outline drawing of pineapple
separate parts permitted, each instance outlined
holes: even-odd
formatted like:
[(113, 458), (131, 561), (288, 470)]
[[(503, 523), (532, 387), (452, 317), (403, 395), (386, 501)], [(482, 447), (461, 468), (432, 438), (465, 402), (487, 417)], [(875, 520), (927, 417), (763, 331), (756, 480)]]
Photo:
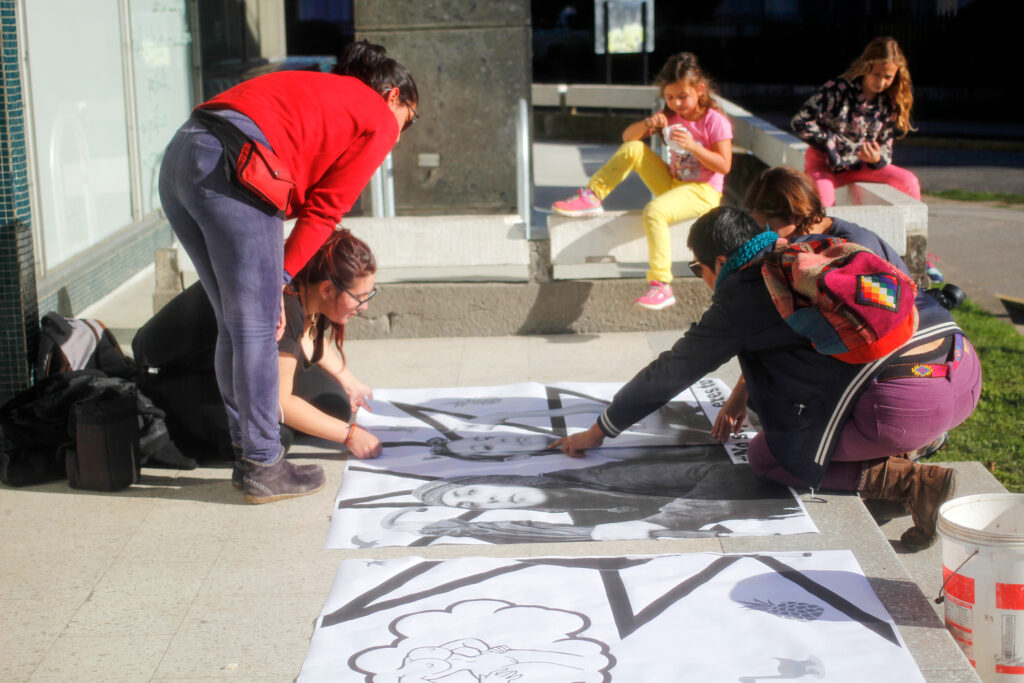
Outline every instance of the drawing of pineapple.
[(805, 622), (816, 620), (824, 613), (824, 608), (819, 605), (804, 602), (790, 601), (775, 603), (769, 600), (756, 599), (752, 602), (740, 601), (746, 608), (761, 611), (787, 619)]

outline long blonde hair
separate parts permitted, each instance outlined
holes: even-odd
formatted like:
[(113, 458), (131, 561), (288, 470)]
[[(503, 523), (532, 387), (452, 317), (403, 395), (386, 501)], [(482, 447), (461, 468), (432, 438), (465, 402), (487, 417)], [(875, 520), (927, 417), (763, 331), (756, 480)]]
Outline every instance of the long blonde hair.
[(851, 82), (856, 78), (868, 74), (875, 65), (882, 63), (891, 63), (897, 66), (897, 73), (892, 83), (885, 92), (897, 115), (896, 127), (901, 131), (900, 138), (912, 130), (916, 130), (909, 121), (913, 102), (912, 83), (906, 59), (896, 40), (892, 37), (884, 36), (873, 39), (866, 47), (863, 52), (841, 76)]

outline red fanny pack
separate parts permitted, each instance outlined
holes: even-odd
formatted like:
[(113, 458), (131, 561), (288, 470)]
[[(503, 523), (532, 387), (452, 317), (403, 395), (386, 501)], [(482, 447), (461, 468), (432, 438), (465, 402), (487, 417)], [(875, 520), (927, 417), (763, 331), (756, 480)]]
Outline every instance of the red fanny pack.
[(290, 173), (271, 149), (250, 138), (232, 123), (206, 109), (195, 109), (193, 117), (203, 123), (222, 144), (225, 150), (226, 172), (229, 180), (261, 201), (275, 208), (281, 216), (286, 215), (295, 183)]
[(295, 183), (291, 175), (272, 151), (255, 141), (251, 140), (242, 145), (235, 162), (235, 180), (241, 186), (283, 213), (287, 212), (291, 195), (295, 188)]

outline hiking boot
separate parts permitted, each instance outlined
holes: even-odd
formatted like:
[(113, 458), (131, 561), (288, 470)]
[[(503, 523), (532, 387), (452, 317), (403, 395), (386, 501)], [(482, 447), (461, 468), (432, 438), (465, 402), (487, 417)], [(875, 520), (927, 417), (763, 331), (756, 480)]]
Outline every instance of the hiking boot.
[(656, 281), (651, 281), (649, 289), (646, 294), (636, 299), (633, 303), (639, 306), (651, 310), (660, 310), (666, 308), (675, 304), (676, 302), (671, 285)]
[(326, 480), (323, 468), (318, 465), (295, 466), (285, 458), (285, 452), (283, 447), (277, 458), (270, 462), (261, 462), (242, 457), (241, 463), (243, 479), (244, 500), (253, 504), (261, 504), (314, 493), (325, 487)]
[(576, 196), (563, 200), (554, 202), (552, 206), (552, 211), (557, 214), (572, 217), (579, 217), (596, 216), (603, 213), (602, 202), (593, 192), (586, 188), (582, 188), (578, 192)]
[(858, 491), (864, 499), (886, 500), (901, 503), (911, 515), (914, 526), (903, 533), (900, 540), (906, 548), (913, 551), (923, 550), (935, 542), (939, 506), (954, 496), (957, 482), (957, 475), (954, 470), (936, 465), (923, 465), (904, 458), (890, 457), (885, 459), (870, 461), (864, 464)]

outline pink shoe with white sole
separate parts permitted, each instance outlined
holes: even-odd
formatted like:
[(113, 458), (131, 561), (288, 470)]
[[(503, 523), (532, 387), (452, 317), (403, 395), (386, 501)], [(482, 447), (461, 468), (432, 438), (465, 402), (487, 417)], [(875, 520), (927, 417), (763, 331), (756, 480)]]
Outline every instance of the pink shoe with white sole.
[(652, 281), (648, 292), (634, 301), (635, 305), (652, 310), (660, 310), (668, 307), (674, 305), (676, 301), (671, 287), (669, 284), (656, 281)]

